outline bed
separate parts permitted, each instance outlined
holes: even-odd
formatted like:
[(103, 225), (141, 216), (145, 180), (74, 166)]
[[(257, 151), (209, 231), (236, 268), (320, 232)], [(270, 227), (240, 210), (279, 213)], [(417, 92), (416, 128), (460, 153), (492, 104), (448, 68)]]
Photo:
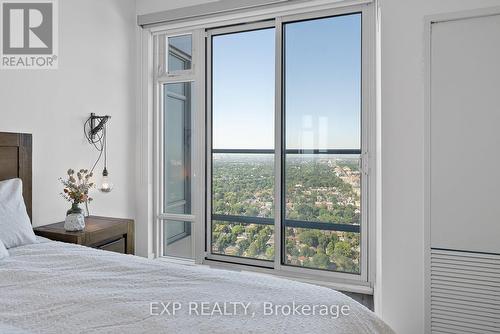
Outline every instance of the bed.
[[(161, 259), (152, 260), (38, 238), (35, 243), (7, 249), (10, 256), (0, 261), (0, 333), (193, 333), (393, 333), (391, 329), (371, 311), (345, 295), (331, 289), (262, 274), (216, 269), (205, 266)], [(17, 149), (6, 150), (6, 135), (0, 132), (0, 180), (14, 177), (23, 178), (26, 208), (31, 213), (31, 139), (29, 135), (9, 134), (8, 144)], [(4, 164), (9, 153), (9, 165)]]

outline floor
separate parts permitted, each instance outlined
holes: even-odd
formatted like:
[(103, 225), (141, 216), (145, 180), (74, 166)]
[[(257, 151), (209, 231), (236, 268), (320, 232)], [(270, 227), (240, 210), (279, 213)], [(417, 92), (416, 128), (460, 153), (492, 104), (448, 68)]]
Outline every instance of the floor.
[(341, 292), (355, 300), (366, 307), (372, 311), (374, 310), (374, 305), (373, 296), (364, 294), (341, 291), (339, 292)]

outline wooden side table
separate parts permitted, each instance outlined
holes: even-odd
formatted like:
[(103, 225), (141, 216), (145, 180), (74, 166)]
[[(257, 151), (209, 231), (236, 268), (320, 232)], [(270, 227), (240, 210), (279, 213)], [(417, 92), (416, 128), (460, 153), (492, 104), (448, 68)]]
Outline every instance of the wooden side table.
[(135, 254), (134, 239), (134, 221), (129, 219), (125, 219), (95, 216), (85, 217), (85, 228), (83, 231), (71, 232), (65, 231), (63, 222), (42, 226), (34, 228), (35, 234), (52, 240), (77, 244), (94, 248), (126, 254)]

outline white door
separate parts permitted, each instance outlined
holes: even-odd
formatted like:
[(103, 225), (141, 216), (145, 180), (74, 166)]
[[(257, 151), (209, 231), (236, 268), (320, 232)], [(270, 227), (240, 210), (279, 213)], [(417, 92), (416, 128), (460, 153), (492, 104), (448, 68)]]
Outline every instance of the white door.
[(431, 99), (430, 124), (431, 200), (431, 242), (433, 248), (437, 248), (494, 253), (500, 254), (500, 14), (480, 17), (433, 23), (431, 34)]
[(490, 12), (478, 17), (476, 12), (473, 17), (445, 19), (431, 23), (429, 96), (428, 139), (427, 210), (426, 215), (430, 228), (430, 249), (427, 248), (428, 319), (429, 333), (500, 333), (500, 126), (500, 16)]

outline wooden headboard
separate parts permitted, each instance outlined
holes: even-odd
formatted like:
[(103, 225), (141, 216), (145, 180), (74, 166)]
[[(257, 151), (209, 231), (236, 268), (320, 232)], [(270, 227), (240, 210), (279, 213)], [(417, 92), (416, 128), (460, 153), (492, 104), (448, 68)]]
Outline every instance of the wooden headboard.
[(32, 219), (32, 135), (30, 134), (0, 132), (0, 181), (15, 178), (20, 178), (23, 182), (23, 195), (28, 215)]

